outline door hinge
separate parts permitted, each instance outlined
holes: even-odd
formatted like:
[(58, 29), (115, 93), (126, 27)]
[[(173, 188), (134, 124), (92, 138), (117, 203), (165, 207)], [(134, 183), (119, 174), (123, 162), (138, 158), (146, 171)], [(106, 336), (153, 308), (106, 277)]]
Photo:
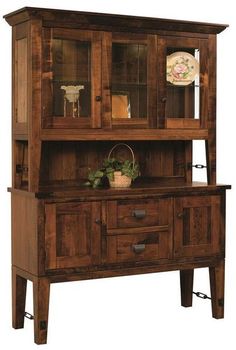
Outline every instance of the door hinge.
[(28, 172), (28, 166), (20, 164), (16, 164), (16, 172), (17, 174), (26, 173)]

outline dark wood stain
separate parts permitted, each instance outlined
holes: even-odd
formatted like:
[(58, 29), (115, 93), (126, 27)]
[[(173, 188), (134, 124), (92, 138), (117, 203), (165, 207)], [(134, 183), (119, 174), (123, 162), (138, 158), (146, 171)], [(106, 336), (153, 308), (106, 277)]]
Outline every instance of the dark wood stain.
[[(62, 282), (165, 271), (180, 270), (181, 306), (192, 307), (193, 274), (195, 268), (209, 267), (212, 303), (212, 317), (223, 318), (224, 314), (225, 205), (227, 185), (217, 185), (216, 180), (216, 34), (225, 29), (227, 25), (116, 15), (90, 13), (25, 7), (4, 17), (13, 28), (13, 123), (12, 158), (13, 170), (11, 194), (12, 202), (12, 321), (14, 329), (23, 328), (27, 280), (33, 281), (35, 343), (46, 344), (47, 337), (50, 283)], [(91, 103), (86, 107), (87, 117), (58, 117), (54, 112), (54, 98), (61, 93), (55, 90), (53, 78), (54, 67), (53, 38), (74, 42), (66, 52), (66, 62), (70, 62), (70, 68), (64, 67), (64, 78), (73, 83), (71, 76), (78, 74), (80, 63), (83, 73), (89, 71)], [(109, 188), (107, 183), (100, 189), (86, 188), (84, 184), (89, 168), (98, 169), (113, 146), (120, 141), (128, 143), (134, 151), (135, 158), (140, 165), (141, 176), (133, 182), (131, 188), (119, 189)], [(178, 93), (175, 87), (166, 84), (166, 55), (181, 48), (191, 53), (197, 47), (200, 51), (201, 77), (200, 119), (193, 119), (193, 107), (194, 95), (190, 88)], [(113, 83), (112, 44), (147, 50), (138, 63), (123, 49), (123, 61), (114, 75), (119, 82), (119, 76), (124, 77), (129, 86), (130, 99), (138, 98), (139, 106), (132, 110), (134, 118), (112, 118), (112, 87)], [(192, 182), (192, 140), (205, 140), (207, 167), (207, 183)], [(90, 55), (75, 52), (76, 44), (85, 42), (90, 49)], [(143, 90), (136, 91), (134, 71), (138, 71)], [(116, 155), (127, 158), (131, 156), (121, 149)], [(19, 84), (21, 79), (27, 80), (27, 89)], [(25, 103), (20, 105), (19, 96)], [(122, 80), (120, 86), (126, 86)]]

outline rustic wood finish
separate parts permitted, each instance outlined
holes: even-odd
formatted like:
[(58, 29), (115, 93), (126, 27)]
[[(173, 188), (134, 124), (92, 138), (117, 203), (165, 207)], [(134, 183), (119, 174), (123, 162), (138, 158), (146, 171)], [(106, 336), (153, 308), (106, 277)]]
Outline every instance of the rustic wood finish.
[(23, 328), (24, 326), (24, 317), (25, 309), (26, 295), (27, 279), (24, 278), (17, 274), (16, 269), (14, 266), (12, 269), (12, 327), (16, 329)]
[(212, 316), (217, 319), (223, 318), (224, 316), (224, 285), (225, 271), (224, 260), (221, 260), (217, 266), (209, 268), (210, 278), (211, 295), (212, 299), (211, 301), (212, 303)]
[(113, 28), (117, 31), (139, 32), (140, 33), (151, 31), (156, 31), (163, 30), (167, 33), (171, 31), (188, 32), (188, 36), (194, 35), (195, 33), (218, 34), (229, 26), (226, 24), (217, 24), (198, 22), (182, 21), (167, 19), (162, 19), (121, 15), (114, 15), (98, 13), (92, 13), (75, 11), (47, 9), (28, 7), (26, 7), (6, 15), (5, 18), (10, 25), (14, 25), (28, 20), (32, 18), (39, 17), (43, 18), (45, 24), (50, 27), (56, 26), (60, 23), (62, 27), (83, 28), (88, 27), (111, 30)]
[[(50, 283), (180, 270), (181, 306), (192, 307), (193, 277), (195, 268), (209, 267), (213, 317), (222, 318), (224, 314), (225, 201), (226, 191), (230, 185), (216, 185), (216, 34), (225, 29), (226, 25), (127, 16), (32, 8), (27, 7), (5, 16), (6, 21), (13, 27), (13, 119), (12, 163), (13, 167), (11, 195), (12, 204), (12, 323), (14, 328), (23, 328), (27, 280), (33, 281), (35, 344), (46, 344), (47, 338)], [(108, 187), (108, 182), (101, 188), (94, 189), (83, 186), (89, 170), (99, 168), (113, 146), (122, 141), (130, 145), (140, 166), (141, 176), (134, 181), (130, 188), (116, 189)], [(199, 118), (194, 118), (195, 91), (191, 87), (179, 92), (166, 79), (166, 56), (180, 49), (194, 54), (196, 48), (200, 50), (200, 91)], [(208, 183), (192, 182), (192, 150), (193, 140), (205, 140)], [(76, 106), (66, 107), (61, 85), (84, 85), (84, 93)], [(119, 94), (128, 98), (125, 113), (113, 115), (112, 97)], [(130, 160), (130, 154), (122, 147), (115, 156)]]
[(34, 339), (36, 344), (45, 344), (47, 341), (48, 316), (49, 304), (50, 283), (48, 278), (44, 277), (40, 277), (38, 278), (34, 278), (33, 283), (33, 288), (34, 310)]
[(190, 270), (181, 270), (180, 273), (180, 278), (181, 296), (181, 305), (185, 307), (190, 307), (192, 306), (193, 288), (193, 282), (194, 270), (192, 269)]

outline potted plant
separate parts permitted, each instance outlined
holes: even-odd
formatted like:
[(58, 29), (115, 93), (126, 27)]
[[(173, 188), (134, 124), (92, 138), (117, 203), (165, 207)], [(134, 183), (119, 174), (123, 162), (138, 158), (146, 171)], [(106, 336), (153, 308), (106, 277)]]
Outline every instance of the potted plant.
[[(110, 187), (121, 188), (125, 188), (130, 187), (132, 180), (135, 180), (139, 175), (139, 165), (135, 160), (133, 150), (127, 144), (119, 143), (112, 148), (109, 153), (108, 158), (103, 161), (102, 167), (96, 170), (90, 170), (88, 174), (88, 180), (85, 184), (94, 188), (101, 186), (106, 177), (109, 181)], [(115, 148), (122, 145), (127, 147), (130, 151), (132, 155), (132, 160), (119, 160), (115, 158), (111, 158), (111, 155)]]

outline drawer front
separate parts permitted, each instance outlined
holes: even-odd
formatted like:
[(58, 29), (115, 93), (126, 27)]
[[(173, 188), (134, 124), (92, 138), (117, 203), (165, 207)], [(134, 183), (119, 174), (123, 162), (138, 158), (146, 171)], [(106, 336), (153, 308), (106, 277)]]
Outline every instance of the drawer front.
[(139, 199), (135, 200), (127, 200), (107, 201), (107, 225), (108, 229), (117, 228), (123, 228), (155, 226), (164, 225), (168, 224), (169, 219), (168, 215), (171, 201), (168, 199), (148, 199), (146, 200)]
[(151, 232), (147, 232), (132, 234), (124, 234), (118, 235), (108, 236), (107, 240), (108, 244), (108, 260), (110, 263), (127, 262), (125, 261), (155, 260), (163, 258), (171, 258), (172, 246), (171, 234), (167, 226), (161, 228), (161, 231), (159, 231), (158, 227), (152, 229)]

